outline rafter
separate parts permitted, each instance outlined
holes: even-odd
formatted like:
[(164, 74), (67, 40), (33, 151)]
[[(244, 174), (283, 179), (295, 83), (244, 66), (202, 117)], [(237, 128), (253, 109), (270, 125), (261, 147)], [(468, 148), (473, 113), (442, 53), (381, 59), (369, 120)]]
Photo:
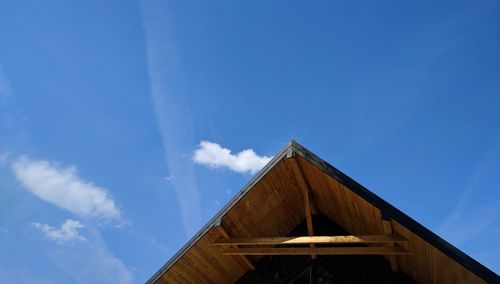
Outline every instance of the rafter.
[[(393, 234), (392, 225), (391, 221), (389, 220), (382, 220), (382, 223), (385, 235), (386, 234)], [(391, 270), (395, 272), (398, 271), (398, 264), (397, 259), (395, 255), (390, 255), (389, 257), (389, 261), (391, 266)], [(394, 247), (394, 243), (393, 242), (386, 245), (389, 247)]]
[[(289, 160), (291, 164), (293, 173), (296, 178), (299, 187), (302, 192), (304, 200), (304, 205), (307, 227), (309, 237), (310, 236), (314, 236), (314, 231), (312, 219), (311, 200), (312, 199), (311, 194), (311, 190), (304, 177), (301, 169), (296, 157), (291, 157)], [(311, 253), (311, 258), (315, 260), (315, 255)], [(314, 244), (311, 243), (309, 247), (314, 248)]]

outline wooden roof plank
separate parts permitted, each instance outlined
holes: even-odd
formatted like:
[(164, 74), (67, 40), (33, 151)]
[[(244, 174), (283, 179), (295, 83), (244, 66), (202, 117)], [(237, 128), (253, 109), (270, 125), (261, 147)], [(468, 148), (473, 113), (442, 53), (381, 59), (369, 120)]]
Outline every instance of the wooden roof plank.
[[(148, 284), (166, 280), (163, 276), (172, 268), (183, 262), (195, 244), (201, 240), (211, 228), (225, 222), (224, 218), (229, 217), (225, 223), (233, 223), (228, 228), (234, 237), (286, 235), (304, 212), (298, 206), (296, 191), (281, 186), (291, 183), (289, 173), (282, 177), (285, 157), (297, 156), (299, 164), (318, 204), (320, 211), (352, 234), (378, 234), (383, 233), (381, 217), (392, 218), (394, 226), (393, 231), (409, 239), (411, 243), (402, 242), (401, 246), (410, 251), (412, 255), (397, 255), (400, 270), (422, 283), (444, 283), (464, 280), (473, 283), (481, 283), (481, 279), (491, 283), (500, 282), (498, 275), (448, 243), (364, 187), (305, 148), (292, 141), (244, 186), (242, 190), (217, 214), (177, 253), (149, 279)], [(255, 200), (250, 200), (253, 190), (269, 186), (274, 193), (278, 192), (279, 199), (271, 202), (284, 204), (275, 208), (266, 208), (266, 214), (257, 214), (245, 205), (249, 202), (255, 204)], [(438, 267), (448, 267), (445, 273), (434, 271), (427, 271), (429, 264)], [(238, 208), (245, 208), (240, 214), (228, 217)], [(266, 180), (265, 185), (256, 186), (262, 179)], [(212, 241), (203, 243), (216, 249), (221, 248), (211, 246)], [(282, 223), (275, 223), (278, 218), (283, 218)], [(278, 227), (269, 228), (274, 222)], [(179, 269), (185, 272), (190, 269)], [(402, 230), (408, 234), (401, 234)], [(293, 213), (287, 216), (287, 212)]]

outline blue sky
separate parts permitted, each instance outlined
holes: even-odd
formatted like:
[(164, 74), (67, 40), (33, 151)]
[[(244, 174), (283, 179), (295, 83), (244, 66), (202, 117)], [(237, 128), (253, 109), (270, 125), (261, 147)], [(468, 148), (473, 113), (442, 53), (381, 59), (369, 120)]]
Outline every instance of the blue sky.
[(121, 283), (143, 283), (249, 180), (251, 175), (293, 138), (494, 271), (500, 273), (500, 41), (499, 1), (314, 1), (177, 1), (16, 1), (0, 1), (0, 252), (0, 283), (107, 283), (116, 278)]

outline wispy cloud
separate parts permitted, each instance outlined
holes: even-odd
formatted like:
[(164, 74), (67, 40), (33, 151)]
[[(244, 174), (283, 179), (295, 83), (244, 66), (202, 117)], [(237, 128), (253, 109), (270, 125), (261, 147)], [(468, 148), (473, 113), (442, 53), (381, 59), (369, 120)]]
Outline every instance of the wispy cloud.
[(187, 235), (191, 237), (201, 226), (201, 204), (200, 197), (195, 180), (194, 169), (190, 158), (194, 139), (192, 138), (193, 128), (192, 118), (184, 95), (182, 75), (180, 65), (180, 58), (178, 54), (172, 28), (169, 22), (169, 12), (165, 1), (142, 0), (141, 9), (146, 39), (146, 49), (150, 84), (156, 117), (159, 127), (164, 146), (166, 163), (169, 171), (169, 179), (175, 191), (177, 200), (180, 206), (184, 227)]
[(120, 211), (104, 188), (96, 186), (91, 182), (82, 180), (77, 174), (76, 167), (72, 166), (62, 167), (55, 163), (43, 160), (32, 160), (25, 156), (21, 156), (12, 163), (11, 167), (16, 177), (27, 190), (41, 199), (58, 207), (79, 215), (87, 217), (93, 217), (105, 220), (120, 219)]
[[(62, 167), (59, 163), (32, 160), (25, 156), (15, 159), (12, 153), (20, 153), (30, 144), (26, 125), (28, 120), (23, 114), (22, 110), (16, 103), (14, 88), (0, 65), (0, 168), (8, 166), (13, 171), (14, 175), (26, 189), (41, 199), (58, 207), (87, 218), (85, 226), (85, 241), (79, 232), (84, 226), (79, 221), (67, 220), (59, 227), (54, 227), (41, 223), (33, 223), (32, 226), (40, 230), (49, 238), (59, 243), (80, 240), (69, 246), (48, 246), (47, 254), (51, 261), (62, 270), (64, 275), (68, 275), (77, 283), (133, 283), (133, 276), (127, 265), (110, 251), (101, 236), (100, 230), (102, 221), (119, 221), (122, 225), (121, 212), (105, 189), (79, 177), (75, 166)], [(54, 279), (47, 279), (33, 274), (31, 269), (26, 270), (17, 260), (16, 256), (13, 260), (14, 266), (5, 268), (0, 265), (0, 283), (52, 283)], [(9, 228), (0, 225), (0, 234), (9, 234)], [(91, 224), (96, 220), (98, 224)]]
[(17, 106), (13, 87), (11, 83), (8, 79), (2, 65), (0, 63), (0, 139), (0, 152), (8, 150), (10, 152), (14, 151), (24, 145), (27, 139), (26, 126), (26, 120), (20, 109)]
[(247, 173), (254, 174), (258, 171), (270, 161), (272, 157), (258, 155), (251, 149), (246, 149), (233, 155), (229, 149), (221, 147), (219, 144), (207, 141), (201, 141), (196, 150), (193, 158), (196, 163), (216, 168), (227, 168), (239, 173)]
[(500, 151), (500, 137), (498, 137), (496, 143), (485, 153), (485, 157), (481, 160), (471, 178), (470, 182), (460, 194), (460, 197), (454, 209), (441, 225), (438, 231), (453, 243), (458, 246), (462, 246), (479, 235), (500, 220), (500, 193), (498, 189), (500, 185), (499, 181), (497, 177), (500, 170), (500, 162), (498, 154)]
[(2, 167), (7, 164), (8, 154), (9, 153), (0, 153), (0, 167)]
[(61, 224), (60, 228), (55, 228), (48, 225), (36, 222), (31, 224), (34, 227), (38, 229), (44, 233), (47, 238), (61, 244), (71, 241), (82, 241), (86, 239), (79, 234), (79, 230), (85, 226), (78, 221), (70, 219), (66, 219), (62, 225)]
[(107, 248), (98, 229), (94, 228), (88, 228), (88, 232), (87, 241), (80, 242), (76, 245), (68, 246), (58, 246), (47, 251), (48, 256), (53, 263), (74, 279), (76, 283), (122, 283), (124, 284), (133, 283), (133, 275), (127, 266)]
[(3, 69), (3, 68), (0, 64), (0, 103), (4, 102), (7, 99), (12, 96), (12, 87), (9, 81), (5, 75)]
[(151, 244), (165, 252), (168, 253), (170, 252), (170, 248), (164, 245), (159, 241), (155, 238), (150, 238), (149, 240)]

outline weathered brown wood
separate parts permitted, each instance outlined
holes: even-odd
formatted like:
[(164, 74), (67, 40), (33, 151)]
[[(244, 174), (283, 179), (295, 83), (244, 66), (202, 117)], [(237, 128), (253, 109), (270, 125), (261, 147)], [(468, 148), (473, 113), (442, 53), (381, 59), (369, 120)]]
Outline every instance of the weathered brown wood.
[[(247, 257), (243, 255), (241, 256), (243, 261), (246, 265), (247, 265), (249, 269), (254, 270), (255, 270), (255, 267), (252, 261)], [(222, 226), (218, 226), (214, 228), (214, 229), (218, 230), (224, 237), (225, 238), (230, 238), (230, 237), (226, 230)], [(237, 246), (236, 247), (237, 249)]]
[(273, 237), (251, 238), (224, 238), (216, 240), (213, 244), (216, 245), (285, 245), (308, 244), (341, 244), (364, 243), (389, 243), (393, 244), (395, 242), (407, 242), (408, 240), (400, 236), (384, 235), (349, 235), (345, 236), (312, 236), (290, 237)]
[[(310, 236), (314, 236), (314, 231), (312, 219), (311, 200), (311, 191), (304, 177), (297, 160), (293, 157), (289, 159), (292, 169), (292, 170), (297, 181), (298, 185), (302, 192), (304, 201), (304, 205), (307, 227), (309, 237)], [(310, 258), (314, 259), (317, 257), (312, 253)], [(314, 244), (310, 244), (310, 248), (315, 248)]]
[[(390, 220), (382, 220), (382, 223), (385, 235), (386, 234), (391, 234), (393, 233), (392, 229), (392, 225)], [(397, 272), (398, 270), (398, 266), (397, 259), (395, 255), (390, 255), (389, 258), (389, 263), (390, 261), (392, 271)], [(389, 247), (394, 247), (394, 243), (393, 242), (386, 245)]]
[(389, 247), (320, 247), (311, 248), (306, 247), (302, 248), (231, 248), (226, 250), (221, 254), (226, 255), (313, 255), (372, 255), (399, 254), (408, 254), (408, 251), (402, 248), (396, 247), (391, 248)]

